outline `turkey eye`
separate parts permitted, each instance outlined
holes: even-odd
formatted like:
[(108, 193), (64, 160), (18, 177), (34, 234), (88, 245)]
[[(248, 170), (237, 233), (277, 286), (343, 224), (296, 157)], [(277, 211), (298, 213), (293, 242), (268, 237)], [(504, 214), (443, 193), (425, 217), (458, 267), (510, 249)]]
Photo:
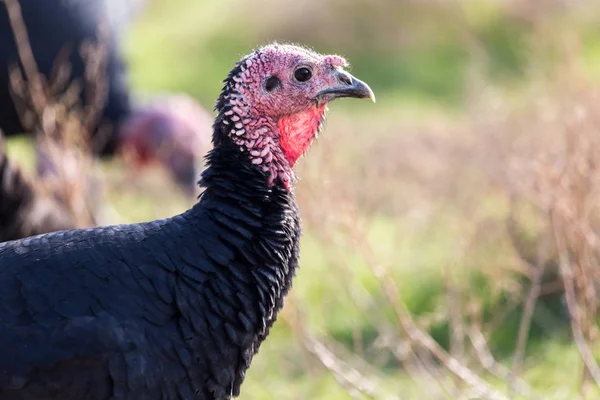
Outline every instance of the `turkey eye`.
[(300, 82), (305, 82), (309, 80), (312, 76), (312, 75), (311, 71), (307, 68), (305, 67), (301, 67), (296, 70), (294, 74), (295, 79)]

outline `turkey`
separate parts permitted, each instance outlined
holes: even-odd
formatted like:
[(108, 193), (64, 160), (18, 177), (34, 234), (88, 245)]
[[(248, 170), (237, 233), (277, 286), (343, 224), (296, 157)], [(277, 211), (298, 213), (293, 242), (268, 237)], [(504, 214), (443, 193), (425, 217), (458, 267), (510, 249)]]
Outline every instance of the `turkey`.
[[(30, 113), (28, 123), (24, 119), (29, 105), (14, 96), (14, 84), (10, 80), (12, 67), (21, 60), (11, 22), (15, 22), (15, 15), (22, 15), (28, 37), (39, 73), (51, 81), (58, 75), (57, 71), (70, 71), (69, 82), (83, 81), (87, 65), (81, 51), (83, 43), (105, 41), (108, 48), (106, 64), (107, 74), (106, 100), (102, 103), (101, 122), (93, 129), (92, 136), (95, 153), (105, 156), (112, 156), (126, 151), (132, 167), (138, 168), (156, 164), (164, 166), (188, 195), (193, 195), (196, 188), (195, 181), (202, 157), (209, 148), (212, 116), (191, 98), (184, 95), (159, 96), (148, 104), (134, 102), (128, 83), (127, 69), (119, 49), (121, 33), (134, 12), (130, 8), (135, 7), (140, 1), (127, 0), (119, 3), (114, 0), (84, 1), (79, 0), (9, 0), (0, 3), (0, 105), (0, 128), (8, 136), (33, 131)], [(86, 86), (81, 93), (81, 101), (88, 104), (96, 93)], [(100, 37), (100, 28), (105, 20), (109, 23), (106, 35)], [(41, 172), (51, 167), (41, 154)], [(55, 93), (54, 97), (65, 94), (68, 85)], [(41, 125), (42, 121), (33, 121), (33, 125)]]
[(10, 160), (6, 154), (2, 133), (0, 131), (0, 242), (18, 239), (43, 233), (68, 229), (78, 226), (72, 215), (65, 206), (52, 197), (42, 195), (36, 188), (33, 181), (25, 177), (19, 166)]
[(275, 321), (299, 263), (300, 219), (294, 193), (294, 165), (310, 146), (322, 126), (328, 101), (344, 97), (375, 99), (370, 87), (344, 70), (347, 61), (336, 55), (325, 56), (294, 45), (272, 44), (255, 50), (237, 63), (224, 82), (224, 87), (216, 105), (212, 150), (208, 154), (199, 184), (204, 188), (196, 205), (180, 215), (152, 222), (58, 232), (0, 244), (0, 398), (8, 400), (41, 399), (228, 399), (238, 395), (251, 361)]

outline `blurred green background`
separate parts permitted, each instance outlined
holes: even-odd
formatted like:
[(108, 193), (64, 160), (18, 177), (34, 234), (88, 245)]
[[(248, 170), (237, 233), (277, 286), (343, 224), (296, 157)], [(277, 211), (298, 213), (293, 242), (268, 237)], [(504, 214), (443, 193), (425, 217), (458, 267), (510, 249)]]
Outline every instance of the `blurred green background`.
[[(449, 374), (440, 360), (430, 361), (450, 390), (433, 389), (432, 376), (424, 371), (407, 369), (400, 354), (407, 345), (397, 313), (399, 308), (408, 310), (412, 318), (450, 353), (495, 388), (510, 396), (510, 378), (480, 360), (466, 333), (471, 326), (480, 328), (496, 361), (510, 370), (513, 366), (524, 306), (533, 275), (521, 251), (535, 253), (537, 236), (546, 226), (536, 211), (527, 211), (532, 202), (514, 179), (513, 159), (528, 160), (525, 148), (533, 151), (540, 140), (523, 143), (523, 136), (545, 130), (535, 105), (541, 98), (568, 101), (582, 93), (571, 93), (572, 87), (593, 88), (600, 78), (600, 4), (595, 1), (524, 0), (446, 1), (364, 0), (261, 0), (257, 1), (153, 0), (127, 35), (124, 49), (131, 68), (131, 82), (140, 94), (173, 91), (189, 92), (211, 111), (224, 77), (238, 59), (256, 47), (275, 40), (302, 44), (323, 53), (340, 53), (350, 61), (354, 75), (372, 85), (378, 103), (343, 101), (332, 104), (324, 134), (300, 163), (297, 193), (304, 221), (301, 267), (282, 315), (256, 357), (242, 390), (241, 399), (456, 398), (490, 398), (486, 395), (458, 396), (470, 386)], [(553, 277), (549, 276), (533, 312), (522, 365), (515, 369), (543, 399), (575, 399), (582, 394), (583, 365), (572, 339), (568, 315), (561, 289), (552, 289)], [(172, 215), (190, 206), (173, 191), (170, 195), (151, 173), (136, 188), (109, 186), (110, 199), (121, 219), (134, 222)], [(354, 369), (375, 388), (361, 392), (307, 347), (306, 334), (324, 341), (336, 356), (333, 364)], [(526, 210), (519, 208), (517, 234), (512, 228), (515, 195)], [(106, 165), (108, 178), (118, 180), (119, 166)], [(12, 153), (29, 151), (21, 142), (11, 141)], [(384, 283), (392, 282), (400, 297), (391, 296)], [(600, 392), (591, 388), (585, 395), (596, 399)]]

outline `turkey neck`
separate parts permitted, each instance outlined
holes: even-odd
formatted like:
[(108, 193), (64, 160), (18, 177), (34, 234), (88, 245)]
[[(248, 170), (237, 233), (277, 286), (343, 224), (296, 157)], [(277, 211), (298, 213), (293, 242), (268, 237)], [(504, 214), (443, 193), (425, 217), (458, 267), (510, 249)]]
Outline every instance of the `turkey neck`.
[[(236, 144), (226, 136), (207, 157), (208, 167), (202, 175), (200, 183), (205, 189), (198, 204), (194, 207), (205, 214), (213, 223), (224, 246), (232, 251), (228, 255), (235, 261), (223, 267), (233, 272), (231, 278), (236, 279), (244, 275), (244, 283), (248, 283), (247, 278), (253, 283), (253, 291), (267, 296), (269, 309), (273, 309), (287, 292), (298, 261), (298, 244), (301, 233), (299, 212), (294, 193), (288, 190), (280, 183), (273, 186), (268, 185), (269, 175), (253, 164), (246, 153), (240, 152)], [(277, 300), (276, 305), (270, 303)]]
[[(207, 157), (208, 168), (203, 172), (200, 185), (206, 188), (195, 206), (182, 216), (188, 221), (187, 225), (192, 231), (190, 237), (197, 241), (189, 255), (180, 251), (177, 257), (182, 257), (187, 261), (199, 255), (195, 262), (186, 262), (188, 272), (181, 271), (188, 285), (178, 285), (179, 297), (178, 305), (182, 316), (182, 331), (186, 337), (195, 337), (194, 332), (202, 332), (203, 336), (191, 341), (191, 346), (198, 357), (216, 369), (228, 369), (227, 373), (215, 376), (214, 386), (237, 395), (247, 369), (261, 342), (266, 338), (287, 293), (298, 262), (300, 230), (300, 220), (294, 195), (280, 184), (269, 187), (267, 174), (251, 163), (246, 153), (241, 152), (228, 136), (217, 141)], [(213, 359), (205, 354), (216, 352), (226, 359)], [(193, 293), (199, 282), (202, 289)], [(205, 349), (208, 342), (212, 349)], [(210, 337), (206, 337), (206, 326)]]

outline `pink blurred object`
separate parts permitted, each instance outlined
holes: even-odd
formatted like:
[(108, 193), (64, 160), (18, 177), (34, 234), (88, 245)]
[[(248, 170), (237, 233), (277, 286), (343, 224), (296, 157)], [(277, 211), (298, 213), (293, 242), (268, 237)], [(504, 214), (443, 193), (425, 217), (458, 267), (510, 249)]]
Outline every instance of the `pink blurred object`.
[(193, 196), (196, 191), (196, 184), (202, 164), (202, 158), (211, 146), (212, 128), (213, 117), (192, 98), (182, 94), (155, 97), (146, 105), (137, 109), (122, 125), (119, 133), (120, 139), (119, 150), (134, 169), (140, 169), (150, 164), (158, 163), (167, 169), (188, 196)]

